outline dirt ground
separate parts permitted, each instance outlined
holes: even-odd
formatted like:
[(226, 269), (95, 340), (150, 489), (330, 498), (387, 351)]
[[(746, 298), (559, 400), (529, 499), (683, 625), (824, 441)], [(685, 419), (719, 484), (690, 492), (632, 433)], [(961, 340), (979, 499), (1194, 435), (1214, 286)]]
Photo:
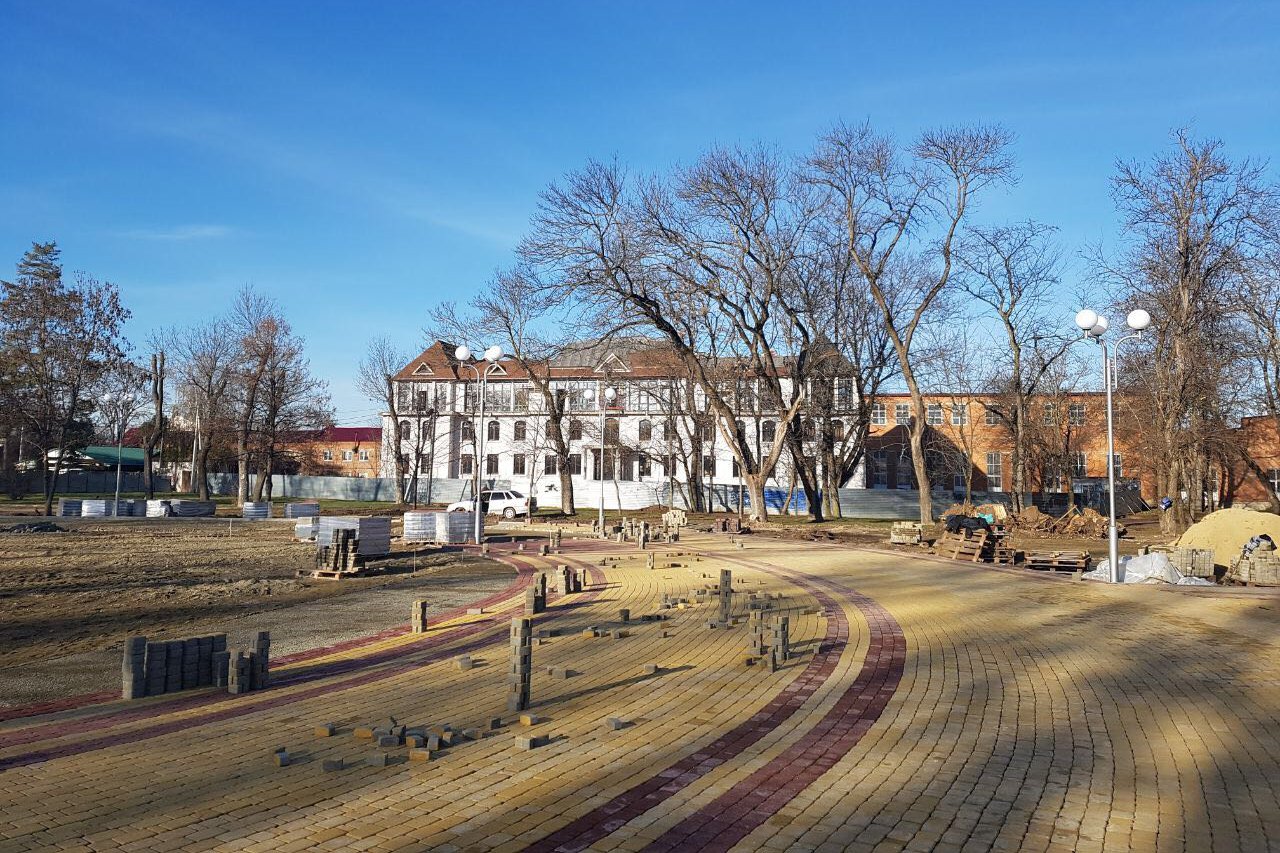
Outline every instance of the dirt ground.
[[(398, 551), (386, 564), (390, 573), (368, 578), (328, 581), (295, 578), (296, 569), (311, 567), (315, 545), (293, 541), (293, 523), (213, 520), (52, 520), (66, 532), (0, 533), (0, 708), (119, 686), (119, 656), (126, 636), (139, 635), (162, 639), (226, 631), (232, 644), (246, 642), (255, 630), (272, 630), (273, 654), (285, 654), (368, 634), (408, 621), (410, 599), (425, 598), (441, 610), (484, 597), (512, 583), (513, 571), (498, 563), (430, 549)], [(0, 529), (13, 522), (0, 519)]]

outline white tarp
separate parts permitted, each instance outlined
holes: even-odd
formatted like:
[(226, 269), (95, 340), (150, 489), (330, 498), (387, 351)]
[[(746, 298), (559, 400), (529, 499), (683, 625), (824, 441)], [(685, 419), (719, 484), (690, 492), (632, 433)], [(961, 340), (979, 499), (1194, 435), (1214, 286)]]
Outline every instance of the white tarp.
[[(1172, 564), (1165, 553), (1154, 552), (1146, 555), (1121, 558), (1119, 562), (1120, 582), (1128, 584), (1151, 583), (1168, 583), (1182, 585), (1214, 585), (1211, 581), (1200, 578), (1183, 576)], [(1103, 560), (1096, 569), (1083, 575), (1084, 579), (1108, 582), (1109, 560)]]

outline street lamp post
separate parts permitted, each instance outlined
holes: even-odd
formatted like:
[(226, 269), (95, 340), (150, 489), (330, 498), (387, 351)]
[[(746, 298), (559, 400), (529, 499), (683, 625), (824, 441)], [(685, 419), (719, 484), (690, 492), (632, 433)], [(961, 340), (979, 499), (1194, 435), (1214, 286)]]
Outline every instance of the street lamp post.
[(1084, 334), (1085, 339), (1096, 343), (1101, 349), (1105, 396), (1107, 431), (1107, 466), (1109, 513), (1108, 548), (1108, 582), (1119, 583), (1118, 550), (1118, 533), (1115, 496), (1116, 487), (1115, 464), (1113, 393), (1116, 382), (1116, 361), (1121, 343), (1141, 337), (1143, 331), (1150, 326), (1151, 318), (1147, 311), (1140, 309), (1133, 310), (1127, 315), (1126, 324), (1133, 333), (1118, 339), (1110, 349), (1102, 338), (1109, 326), (1107, 319), (1089, 308), (1076, 313), (1075, 322)]
[[(600, 498), (598, 514), (599, 533), (601, 538), (605, 538), (605, 514), (604, 510), (605, 496), (605, 479), (604, 474), (606, 441), (605, 440), (605, 418), (607, 406), (615, 400), (617, 393), (614, 388), (608, 387), (603, 390), (599, 406), (600, 410), (600, 457), (597, 471), (600, 481)], [(595, 399), (595, 390), (588, 388), (585, 393), (587, 400), (591, 401)]]
[(503, 354), (502, 348), (496, 344), (483, 350), (483, 357), (487, 363), (481, 371), (472, 362), (472, 351), (464, 344), (455, 349), (455, 355), (461, 367), (470, 368), (476, 377), (476, 383), (480, 399), (479, 414), (479, 421), (473, 442), (476, 452), (473, 468), (474, 528), (474, 539), (477, 546), (481, 545), (483, 510), (480, 495), (480, 467), (484, 458), (484, 431), (485, 405), (487, 394), (487, 376), (497, 365)]

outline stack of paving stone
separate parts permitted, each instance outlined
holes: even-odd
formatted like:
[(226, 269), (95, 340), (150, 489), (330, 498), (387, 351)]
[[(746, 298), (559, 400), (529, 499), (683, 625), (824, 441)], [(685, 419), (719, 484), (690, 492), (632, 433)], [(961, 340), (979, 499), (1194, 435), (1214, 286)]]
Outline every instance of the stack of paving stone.
[(749, 614), (749, 623), (750, 649), (753, 654), (762, 656), (768, 653), (769, 636), (764, 619), (764, 614), (758, 611), (754, 611)]
[(318, 516), (320, 510), (318, 502), (293, 502), (285, 505), (284, 510), (284, 518), (299, 519)]
[(440, 513), (423, 511), (411, 511), (404, 514), (402, 539), (406, 542), (435, 542), (437, 535), (437, 525), (436, 516)]
[(507, 708), (509, 712), (523, 711), (529, 707), (532, 670), (532, 618), (512, 618), (510, 638), (510, 647), (511, 657), (509, 666)]
[(442, 512), (436, 514), (436, 541), (443, 544), (461, 544), (472, 540), (474, 532), (474, 512)]
[(556, 577), (557, 579), (557, 592), (561, 595), (567, 595), (573, 592), (573, 570), (566, 565), (561, 565), (557, 567)]
[(1231, 568), (1230, 574), (1235, 579), (1246, 584), (1276, 585), (1280, 583), (1280, 551), (1275, 550), (1274, 544), (1268, 547), (1265, 543), (1250, 552), (1243, 553)]
[(360, 557), (383, 556), (390, 553), (391, 536), (390, 531), (390, 517), (320, 517), (317, 532), (317, 542), (322, 546), (332, 544), (332, 532), (340, 530), (355, 531), (356, 552)]
[(530, 615), (535, 615), (545, 611), (546, 601), (545, 595), (540, 594), (538, 584), (536, 583), (526, 589), (525, 600), (525, 612)]
[(78, 499), (59, 498), (57, 512), (57, 517), (80, 517), (82, 514), (82, 501)]
[(307, 542), (316, 540), (318, 528), (318, 518), (314, 516), (298, 518), (295, 522), (294, 533), (295, 540)]
[(81, 516), (86, 517), (96, 518), (107, 517), (114, 515), (114, 501), (102, 499), (86, 499), (81, 502)]
[(257, 634), (253, 648), (249, 650), (237, 649), (230, 652), (227, 670), (226, 686), (229, 693), (238, 694), (266, 688), (270, 684), (269, 667), (270, 639), (269, 631), (262, 631)]
[(245, 501), (242, 506), (242, 519), (259, 520), (271, 518), (271, 506), (270, 502), (264, 501)]
[(135, 698), (158, 695), (181, 690), (214, 685), (218, 679), (218, 665), (226, 647), (226, 634), (218, 634), (169, 641), (147, 642), (146, 637), (132, 637), (126, 642), (124, 666), (124, 698)]
[(172, 505), (173, 502), (169, 500), (147, 500), (145, 503), (145, 516), (149, 518), (159, 518), (168, 517), (173, 514)]
[(778, 616), (772, 620), (772, 630), (769, 644), (775, 665), (790, 660), (790, 652), (789, 616)]
[(170, 501), (173, 517), (214, 517), (216, 509), (216, 505), (213, 501), (183, 500)]
[(414, 633), (426, 633), (427, 627), (428, 601), (422, 599), (414, 600), (411, 613), (411, 631)]
[(719, 622), (724, 625), (730, 624), (732, 617), (732, 570), (725, 569), (720, 571), (719, 602)]

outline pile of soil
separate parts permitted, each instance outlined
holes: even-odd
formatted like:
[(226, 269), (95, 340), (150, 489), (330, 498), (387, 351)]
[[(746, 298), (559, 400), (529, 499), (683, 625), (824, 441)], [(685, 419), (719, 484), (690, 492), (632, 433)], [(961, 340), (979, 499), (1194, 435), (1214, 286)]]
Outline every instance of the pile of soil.
[(1220, 566), (1230, 566), (1240, 555), (1242, 549), (1251, 537), (1267, 533), (1280, 547), (1280, 516), (1269, 513), (1237, 508), (1228, 508), (1211, 513), (1185, 531), (1175, 544), (1180, 547), (1209, 549), (1214, 551), (1214, 562)]
[(67, 532), (66, 529), (52, 522), (29, 522), (16, 524), (6, 528), (0, 528), (0, 533), (22, 534)]

